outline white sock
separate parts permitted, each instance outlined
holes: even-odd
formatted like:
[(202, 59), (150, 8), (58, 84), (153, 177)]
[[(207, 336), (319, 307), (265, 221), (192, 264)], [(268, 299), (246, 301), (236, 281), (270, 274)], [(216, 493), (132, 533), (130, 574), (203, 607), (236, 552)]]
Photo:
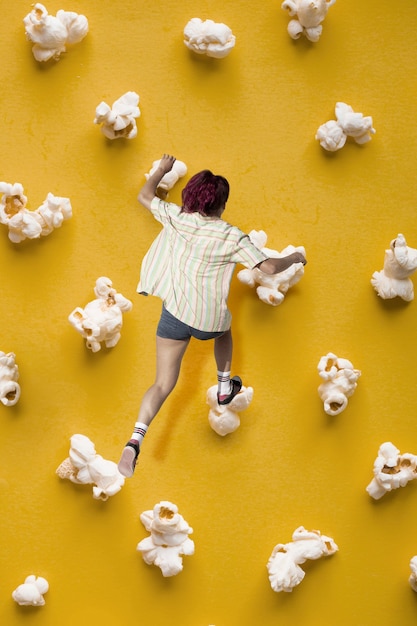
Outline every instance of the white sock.
[(148, 427), (146, 424), (139, 422), (138, 421), (135, 425), (133, 433), (131, 437), (130, 441), (134, 441), (138, 443), (140, 445), (144, 438), (146, 434)]
[(231, 390), (230, 381), (230, 371), (226, 372), (217, 371), (218, 389), (219, 396), (220, 395), (229, 395)]

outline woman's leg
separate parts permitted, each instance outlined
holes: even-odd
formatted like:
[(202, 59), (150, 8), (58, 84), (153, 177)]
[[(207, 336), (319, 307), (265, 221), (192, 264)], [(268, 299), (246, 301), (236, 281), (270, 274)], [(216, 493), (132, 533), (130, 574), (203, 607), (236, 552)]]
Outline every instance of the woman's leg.
[[(125, 447), (118, 465), (120, 473), (126, 477), (132, 477), (140, 450), (139, 442), (143, 437), (148, 427), (158, 412), (164, 402), (175, 386), (179, 375), (182, 360), (190, 339), (180, 340), (169, 339), (156, 336), (156, 370), (155, 383), (144, 393), (138, 415), (138, 419), (132, 437)], [(142, 431), (142, 435), (140, 439), (134, 435)]]
[(179, 375), (182, 359), (189, 343), (189, 339), (183, 340), (176, 340), (163, 338), (156, 336), (156, 374), (155, 381), (151, 387), (147, 390), (143, 397), (138, 415), (138, 420), (148, 426), (156, 415), (164, 402), (175, 386)]
[(219, 337), (215, 338), (214, 343), (214, 354), (217, 366), (218, 371), (226, 372), (231, 370), (231, 366), (233, 347), (233, 343), (231, 329), (228, 329), (224, 334)]
[(218, 392), (217, 396), (219, 404), (229, 404), (240, 390), (242, 386), (242, 380), (237, 376), (230, 378), (230, 374), (233, 349), (233, 344), (231, 328), (222, 335), (215, 339), (214, 349), (214, 353), (217, 366)]

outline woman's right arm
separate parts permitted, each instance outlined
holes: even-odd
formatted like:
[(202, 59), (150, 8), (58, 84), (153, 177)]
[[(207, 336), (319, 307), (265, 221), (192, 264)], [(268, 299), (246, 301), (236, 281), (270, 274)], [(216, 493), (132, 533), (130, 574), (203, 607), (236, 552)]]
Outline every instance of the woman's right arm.
[(164, 175), (169, 172), (172, 168), (176, 158), (170, 155), (164, 154), (161, 159), (157, 169), (147, 180), (139, 192), (138, 197), (139, 202), (150, 211), (151, 202), (156, 195), (156, 190)]

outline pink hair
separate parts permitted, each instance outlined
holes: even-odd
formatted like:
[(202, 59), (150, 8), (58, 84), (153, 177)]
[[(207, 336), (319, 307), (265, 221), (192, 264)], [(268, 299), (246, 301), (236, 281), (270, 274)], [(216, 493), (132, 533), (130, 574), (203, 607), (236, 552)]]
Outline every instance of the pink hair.
[(183, 212), (188, 213), (197, 212), (204, 216), (216, 215), (220, 209), (224, 207), (229, 195), (229, 183), (223, 176), (215, 175), (209, 170), (203, 170), (192, 177), (185, 186), (182, 192)]

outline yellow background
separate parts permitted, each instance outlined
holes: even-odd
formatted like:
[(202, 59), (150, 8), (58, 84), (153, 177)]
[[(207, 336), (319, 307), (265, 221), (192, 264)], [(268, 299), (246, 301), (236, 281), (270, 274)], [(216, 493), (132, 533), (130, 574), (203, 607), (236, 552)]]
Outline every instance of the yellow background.
[[(47, 11), (70, 10), (87, 15), (91, 32), (56, 63), (38, 65), (24, 36), (23, 17), (31, 10), (30, 2), (2, 0), (1, 75), (1, 180), (22, 183), (31, 209), (37, 209), (49, 192), (70, 198), (74, 217), (45, 239), (10, 244), (5, 225), (0, 229), (0, 350), (15, 352), (23, 395), (15, 407), (0, 406), (0, 624), (39, 626), (152, 624), (182, 626), (363, 626), (416, 623), (417, 597), (408, 584), (410, 558), (417, 553), (417, 494), (414, 482), (376, 502), (365, 492), (380, 443), (391, 440), (402, 452), (417, 453), (416, 302), (381, 301), (369, 283), (373, 271), (382, 269), (385, 248), (400, 231), (417, 247), (415, 208), (417, 9), (416, 1), (340, 0), (329, 10), (319, 43), (291, 39), (287, 33), (288, 16), (279, 2), (119, 0), (48, 2)], [(225, 218), (245, 230), (264, 229), (271, 249), (304, 244), (308, 259), (305, 275), (277, 309), (261, 303), (253, 290), (234, 279), (230, 296), (235, 342), (233, 371), (256, 390), (237, 432), (222, 439), (209, 428), (205, 392), (217, 379), (211, 344), (193, 342), (185, 357), (180, 383), (147, 433), (136, 474), (115, 497), (104, 503), (93, 499), (91, 489), (58, 479), (54, 470), (68, 454), (70, 435), (81, 432), (93, 441), (99, 454), (116, 461), (133, 427), (141, 395), (153, 380), (155, 330), (161, 302), (135, 294), (141, 260), (160, 227), (135, 200), (146, 171), (163, 152), (173, 153), (188, 165), (190, 175), (206, 167), (229, 178), (232, 191)], [(138, 515), (165, 498), (173, 502), (194, 530), (195, 556), (184, 557), (184, 571), (166, 580), (158, 568), (145, 565), (135, 545), (147, 535)], [(67, 320), (69, 312), (92, 301), (95, 279), (109, 275), (118, 291), (133, 301), (133, 310), (125, 315), (120, 344), (93, 355)], [(300, 524), (332, 536), (340, 548), (334, 556), (305, 564), (306, 578), (292, 594), (273, 593), (265, 566), (275, 544), (288, 542)], [(317, 362), (328, 350), (350, 360), (363, 373), (344, 413), (328, 418), (318, 396)], [(326, 153), (314, 138), (318, 126), (334, 117), (334, 106), (340, 99), (373, 119), (376, 135), (363, 147), (350, 142), (338, 153)], [(227, 58), (218, 60), (194, 55), (182, 44), (182, 30), (192, 16), (227, 23), (236, 35), (236, 46)], [(109, 142), (93, 122), (96, 106), (103, 100), (110, 104), (129, 89), (141, 95), (137, 139)], [(46, 577), (50, 585), (44, 608), (18, 607), (10, 594), (30, 573)], [(169, 195), (175, 202), (188, 175)]]

